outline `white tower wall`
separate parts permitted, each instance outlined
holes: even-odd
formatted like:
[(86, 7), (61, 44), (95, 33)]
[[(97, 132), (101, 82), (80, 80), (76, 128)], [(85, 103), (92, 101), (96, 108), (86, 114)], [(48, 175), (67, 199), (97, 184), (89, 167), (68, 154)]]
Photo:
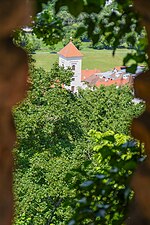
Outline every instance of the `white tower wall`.
[(67, 90), (68, 89), (75, 93), (76, 92), (78, 91), (78, 87), (81, 87), (82, 85), (81, 81), (81, 77), (82, 61), (82, 57), (67, 57), (67, 58), (63, 56), (59, 55), (59, 66), (63, 66), (66, 70), (68, 67), (72, 68), (72, 70), (74, 73), (70, 86), (65, 86)]

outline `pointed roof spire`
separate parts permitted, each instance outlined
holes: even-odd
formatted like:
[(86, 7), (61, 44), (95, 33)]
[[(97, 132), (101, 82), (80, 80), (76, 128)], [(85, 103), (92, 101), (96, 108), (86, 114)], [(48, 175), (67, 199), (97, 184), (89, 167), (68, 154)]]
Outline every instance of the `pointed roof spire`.
[(65, 47), (58, 52), (58, 54), (63, 56), (67, 58), (74, 57), (82, 57), (83, 55), (75, 46), (72, 42), (71, 40)]

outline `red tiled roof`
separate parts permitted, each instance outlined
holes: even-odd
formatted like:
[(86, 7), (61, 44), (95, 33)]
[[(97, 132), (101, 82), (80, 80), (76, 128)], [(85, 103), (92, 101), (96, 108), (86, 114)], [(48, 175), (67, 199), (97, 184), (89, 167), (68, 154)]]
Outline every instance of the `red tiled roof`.
[(81, 79), (83, 82), (85, 80), (96, 73), (99, 73), (101, 71), (96, 69), (94, 70), (90, 70), (86, 69), (88, 70), (82, 70), (82, 74)]
[(100, 72), (100, 70), (96, 70), (96, 69), (94, 70), (82, 70), (82, 81), (86, 82), (91, 86), (95, 86), (99, 87), (101, 85), (107, 86), (114, 85), (121, 86), (126, 84), (129, 83), (129, 78), (125, 79), (123, 79), (123, 74), (125, 73), (120, 74), (120, 75), (117, 79), (114, 72), (114, 74), (112, 74), (112, 79), (107, 79), (104, 77), (101, 78), (97, 75), (96, 74)]
[(94, 86), (100, 79), (99, 78), (96, 74), (94, 74), (92, 75), (86, 79), (84, 81), (88, 83), (90, 86)]
[(65, 47), (58, 52), (58, 54), (63, 56), (67, 58), (74, 57), (82, 57), (83, 55), (75, 46), (71, 41), (65, 46)]
[(118, 79), (105, 81), (104, 79), (103, 81), (99, 80), (96, 82), (95, 86), (99, 87), (101, 85), (107, 86), (114, 85), (121, 86), (126, 84), (129, 83), (129, 78), (127, 79), (119, 79), (121, 78)]

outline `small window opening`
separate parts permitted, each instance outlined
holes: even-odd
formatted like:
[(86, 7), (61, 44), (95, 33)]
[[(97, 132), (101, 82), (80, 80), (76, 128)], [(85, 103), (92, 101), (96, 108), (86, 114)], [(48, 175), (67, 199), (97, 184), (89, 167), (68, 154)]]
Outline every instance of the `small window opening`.
[(71, 86), (71, 91), (74, 92), (75, 88), (74, 86)]
[(72, 70), (75, 71), (75, 65), (72, 65)]

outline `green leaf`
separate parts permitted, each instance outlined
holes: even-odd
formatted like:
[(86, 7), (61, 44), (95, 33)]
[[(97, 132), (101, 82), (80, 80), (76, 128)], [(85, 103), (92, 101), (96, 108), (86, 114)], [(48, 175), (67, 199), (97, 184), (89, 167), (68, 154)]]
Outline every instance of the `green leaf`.
[(100, 36), (99, 34), (93, 34), (92, 36), (92, 40), (94, 46), (97, 42), (98, 43)]
[(69, 10), (69, 11), (73, 16), (77, 16), (82, 12), (84, 5), (84, 1), (82, 0), (71, 0), (73, 1), (65, 0), (57, 0), (55, 6), (55, 10), (57, 14), (58, 12), (62, 6), (67, 6)]
[(77, 30), (76, 35), (75, 33), (75, 38), (80, 37), (86, 30), (86, 28), (84, 27), (79, 27)]
[(124, 169), (127, 170), (132, 170), (136, 168), (137, 164), (138, 163), (136, 163), (133, 161), (134, 162), (130, 161), (128, 162), (126, 162), (124, 166)]
[(133, 64), (129, 67), (127, 67), (126, 71), (133, 74), (135, 73), (137, 68), (137, 64)]
[(68, 2), (68, 7), (69, 11), (73, 16), (77, 17), (83, 10), (84, 5), (84, 1), (82, 0), (71, 0), (73, 1), (68, 0), (67, 4)]

